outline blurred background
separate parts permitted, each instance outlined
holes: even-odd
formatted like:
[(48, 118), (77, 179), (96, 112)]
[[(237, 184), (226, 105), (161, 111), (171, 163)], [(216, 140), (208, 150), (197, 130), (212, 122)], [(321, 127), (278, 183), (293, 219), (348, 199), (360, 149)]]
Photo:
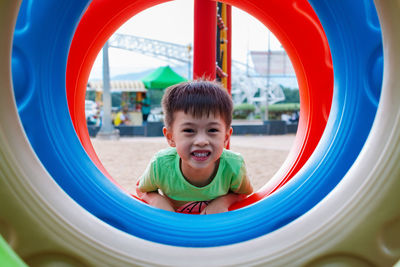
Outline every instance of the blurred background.
[[(160, 102), (165, 88), (173, 84), (192, 79), (193, 53), (193, 31), (194, 1), (176, 0), (150, 8), (136, 15), (121, 27), (108, 41), (108, 60), (110, 87), (106, 94), (110, 94), (111, 102), (111, 120), (114, 126), (139, 126), (151, 122), (162, 122), (163, 117)], [(240, 9), (232, 7), (231, 42), (232, 59), (231, 80), (231, 92), (234, 103), (234, 122), (257, 124), (264, 121), (275, 120), (283, 121), (287, 124), (296, 124), (299, 116), (299, 93), (296, 77), (290, 60), (279, 42), (271, 32), (255, 18)], [(101, 50), (93, 66), (87, 86), (85, 109), (88, 126), (101, 128), (104, 114), (103, 105), (103, 83), (104, 51)], [(96, 133), (89, 130), (92, 136)], [(123, 112), (125, 106), (126, 113)]]

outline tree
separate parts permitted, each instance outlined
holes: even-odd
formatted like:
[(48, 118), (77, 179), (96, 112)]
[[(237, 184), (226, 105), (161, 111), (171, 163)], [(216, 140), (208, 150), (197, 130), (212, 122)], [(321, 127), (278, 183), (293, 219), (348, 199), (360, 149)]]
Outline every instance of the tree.
[(300, 101), (299, 93), (299, 89), (293, 89), (285, 87), (282, 87), (283, 93), (284, 91), (285, 99), (285, 100), (277, 103), (299, 103)]

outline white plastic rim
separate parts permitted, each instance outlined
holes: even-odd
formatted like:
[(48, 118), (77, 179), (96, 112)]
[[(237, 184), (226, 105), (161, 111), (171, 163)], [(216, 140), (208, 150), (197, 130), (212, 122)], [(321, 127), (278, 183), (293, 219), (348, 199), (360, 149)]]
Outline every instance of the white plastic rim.
[(396, 1), (375, 1), (382, 29), (384, 46), (384, 73), (383, 86), (377, 116), (365, 146), (353, 166), (334, 190), (310, 211), (293, 222), (267, 235), (248, 241), (227, 246), (208, 248), (190, 248), (169, 246), (143, 240), (118, 230), (99, 220), (75, 203), (53, 180), (40, 163), (30, 145), (21, 126), (14, 99), (11, 78), (11, 52), (13, 32), (20, 1), (5, 0), (0, 3), (0, 58), (4, 60), (0, 72), (0, 200), (0, 232), (24, 261), (33, 266), (62, 262), (67, 265), (115, 266), (132, 265), (177, 266), (215, 266), (245, 265), (276, 266), (319, 266), (327, 264), (346, 264), (350, 266), (363, 266), (367, 265), (392, 266), (400, 257), (400, 209), (398, 204), (400, 200), (400, 127), (400, 80), (397, 73), (400, 68), (400, 33), (397, 28), (400, 23), (400, 3)]

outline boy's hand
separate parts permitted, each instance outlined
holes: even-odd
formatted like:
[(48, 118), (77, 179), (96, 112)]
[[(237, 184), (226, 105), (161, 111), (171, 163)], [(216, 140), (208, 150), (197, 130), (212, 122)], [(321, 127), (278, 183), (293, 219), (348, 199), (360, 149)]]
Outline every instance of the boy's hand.
[(157, 208), (169, 211), (175, 212), (175, 211), (172, 204), (171, 203), (167, 198), (161, 195), (156, 192), (149, 192), (145, 193), (142, 193), (142, 194), (141, 198), (150, 205)]
[(139, 198), (140, 198), (148, 204), (154, 207), (169, 211), (175, 212), (173, 206), (169, 200), (157, 192), (143, 192), (138, 188), (139, 180), (136, 188), (136, 192)]
[(229, 193), (225, 195), (215, 199), (211, 201), (208, 205), (208, 206), (200, 213), (204, 215), (207, 214), (212, 214), (226, 212), (228, 211), (230, 206), (234, 203), (242, 199), (243, 199), (244, 196), (237, 194), (233, 193)]
[(205, 207), (201, 213), (201, 215), (213, 214), (227, 212), (229, 207), (230, 206), (223, 203), (225, 202), (221, 201), (218, 201), (217, 199), (210, 202), (210, 204), (206, 207)]

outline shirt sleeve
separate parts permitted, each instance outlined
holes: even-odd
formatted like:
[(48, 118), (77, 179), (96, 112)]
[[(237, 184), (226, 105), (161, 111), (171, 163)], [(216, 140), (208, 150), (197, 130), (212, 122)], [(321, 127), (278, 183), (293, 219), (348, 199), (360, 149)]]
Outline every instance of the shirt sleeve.
[(253, 192), (253, 188), (247, 173), (246, 167), (244, 162), (243, 160), (238, 174), (238, 175), (234, 178), (230, 188), (231, 191), (238, 194), (245, 194), (247, 195), (252, 193)]
[(140, 191), (145, 192), (152, 192), (158, 190), (158, 186), (156, 182), (156, 160), (153, 159), (149, 164), (144, 172), (140, 178), (140, 181), (138, 187)]

